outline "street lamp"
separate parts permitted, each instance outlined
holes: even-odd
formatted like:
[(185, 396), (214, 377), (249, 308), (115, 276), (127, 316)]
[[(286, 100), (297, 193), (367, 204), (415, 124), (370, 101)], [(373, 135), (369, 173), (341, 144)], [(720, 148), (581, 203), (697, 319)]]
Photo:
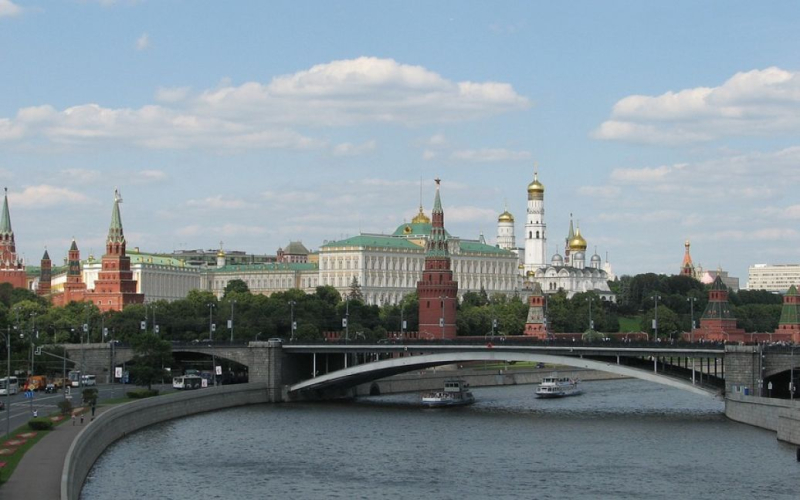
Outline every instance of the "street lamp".
[(592, 316), (592, 311), (593, 297), (587, 297), (586, 299), (589, 303), (589, 330), (594, 330), (594, 326)]
[(791, 348), (790, 369), (790, 380), (789, 384), (790, 398), (793, 402), (794, 396), (794, 351), (795, 347), (794, 344)]
[(7, 350), (7, 366), (6, 389), (6, 436), (10, 437), (10, 411), (11, 407), (10, 392), (10, 374), (11, 352), (11, 328), (9, 324), (7, 328), (6, 340)]
[(346, 344), (349, 340), (349, 296), (346, 296), (346, 314), (344, 319), (343, 320), (345, 331), (346, 336), (345, 337)]
[(401, 303), (400, 320), (400, 329), (401, 339), (404, 339), (405, 322), (404, 317), (404, 305), (405, 304)]
[(214, 327), (213, 320), (213, 310), (216, 304), (212, 303), (207, 304), (207, 305), (209, 309), (209, 341), (213, 341), (213, 333), (215, 329)]
[(690, 317), (691, 321), (690, 330), (690, 342), (693, 342), (693, 331), (695, 328), (695, 324), (693, 314), (693, 308), (694, 304), (697, 300), (697, 298), (695, 297), (691, 297), (687, 298), (687, 300), (690, 304)]
[(229, 329), (230, 327), (230, 342), (233, 343), (234, 337), (234, 307), (237, 302), (236, 300), (231, 300), (231, 311)]
[(290, 326), (291, 330), (290, 337), (290, 341), (294, 341), (295, 330), (294, 313), (294, 306), (296, 305), (296, 301), (292, 300), (288, 302), (288, 305), (290, 305)]
[(442, 307), (442, 312), (440, 320), (440, 325), (442, 329), (442, 340), (446, 339), (445, 338), (445, 301), (449, 298), (446, 296), (440, 296), (441, 303)]
[(653, 298), (655, 303), (654, 314), (653, 326), (654, 330), (654, 342), (658, 342), (658, 301), (661, 297), (657, 294), (653, 296)]

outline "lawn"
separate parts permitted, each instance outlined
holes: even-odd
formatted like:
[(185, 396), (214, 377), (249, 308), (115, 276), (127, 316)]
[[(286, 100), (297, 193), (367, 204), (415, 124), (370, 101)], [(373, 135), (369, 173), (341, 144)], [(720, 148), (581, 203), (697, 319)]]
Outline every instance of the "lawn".
[(635, 317), (619, 317), (620, 332), (637, 332), (641, 331), (641, 319), (640, 315)]

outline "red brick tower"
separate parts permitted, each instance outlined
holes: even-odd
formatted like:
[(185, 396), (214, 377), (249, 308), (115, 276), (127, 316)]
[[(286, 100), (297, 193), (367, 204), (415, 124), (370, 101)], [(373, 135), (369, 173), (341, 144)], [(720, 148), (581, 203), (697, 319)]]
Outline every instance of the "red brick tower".
[(539, 282), (534, 282), (533, 286), (532, 293), (529, 299), (529, 310), (525, 328), (524, 335), (531, 336), (541, 339), (547, 339), (547, 333), (546, 320), (544, 312), (544, 296)]
[(781, 336), (776, 340), (783, 340), (795, 343), (800, 343), (800, 296), (795, 285), (792, 285), (786, 294), (783, 299), (783, 305), (778, 327), (775, 331), (776, 337)]
[(439, 189), (440, 179), (436, 179), (436, 191), (432, 217), (431, 233), (426, 243), (426, 256), (422, 279), (417, 285), (419, 301), (419, 326), (420, 338), (440, 338), (451, 339), (456, 337), (456, 312), (458, 285), (453, 279), (453, 275), (444, 225), (444, 214), (441, 203)]
[(700, 321), (700, 327), (694, 331), (695, 338), (716, 341), (722, 341), (739, 342), (744, 341), (745, 330), (737, 328), (737, 319), (733, 316), (728, 299), (728, 290), (718, 273), (709, 292), (708, 304)]
[(112, 213), (112, 218), (108, 234), (106, 248), (106, 254), (102, 256), (101, 268), (94, 290), (89, 297), (98, 307), (103, 312), (111, 310), (119, 311), (130, 304), (140, 304), (144, 302), (144, 295), (136, 292), (137, 284), (130, 269), (130, 259), (126, 254), (126, 241), (124, 236), (119, 207), (122, 200), (118, 191), (115, 191), (115, 198)]
[(45, 296), (49, 295), (51, 291), (52, 275), (52, 263), (46, 248), (44, 254), (41, 260), (40, 269), (41, 269), (38, 287), (36, 293), (40, 296)]
[(690, 244), (689, 240), (685, 240), (685, 253), (681, 267), (680, 275), (694, 278), (695, 276), (693, 263), (690, 254)]
[(9, 283), (15, 287), (22, 288), (27, 288), (27, 278), (23, 262), (16, 254), (14, 234), (11, 225), (8, 203), (8, 196), (6, 187), (2, 214), (0, 217), (0, 283)]
[(64, 288), (63, 306), (72, 301), (79, 302), (85, 300), (87, 289), (86, 284), (82, 281), (82, 276), (80, 258), (80, 252), (74, 238), (68, 253), (68, 262), (67, 279)]

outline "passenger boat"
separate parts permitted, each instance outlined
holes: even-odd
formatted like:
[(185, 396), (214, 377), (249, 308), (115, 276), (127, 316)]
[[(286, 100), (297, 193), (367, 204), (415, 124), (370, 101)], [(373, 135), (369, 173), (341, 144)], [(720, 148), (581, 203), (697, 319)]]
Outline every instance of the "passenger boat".
[(423, 394), (421, 399), (423, 406), (434, 407), (462, 406), (474, 403), (474, 397), (469, 389), (469, 385), (466, 381), (458, 379), (446, 380), (443, 390)]
[(535, 393), (538, 398), (557, 398), (582, 394), (582, 390), (578, 386), (578, 380), (567, 377), (560, 377), (553, 375), (543, 379)]

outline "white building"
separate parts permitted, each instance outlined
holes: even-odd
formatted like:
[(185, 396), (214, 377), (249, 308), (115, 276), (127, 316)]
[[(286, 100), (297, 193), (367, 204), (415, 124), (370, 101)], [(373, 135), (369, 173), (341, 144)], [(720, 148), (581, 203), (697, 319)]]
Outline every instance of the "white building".
[[(580, 227), (575, 230), (571, 219), (563, 256), (556, 252), (548, 262), (546, 258), (546, 232), (544, 196), (545, 187), (538, 179), (537, 171), (527, 189), (527, 215), (525, 231), (524, 259), (521, 266), (521, 279), (528, 283), (522, 286), (527, 289), (535, 282), (539, 284), (545, 294), (554, 293), (563, 289), (569, 298), (580, 292), (594, 292), (605, 300), (615, 301), (616, 298), (608, 285), (612, 269), (607, 261), (604, 265), (597, 251), (586, 266), (586, 254), (587, 242), (581, 234)], [(509, 234), (509, 222), (513, 229), (513, 215), (506, 210), (498, 219), (498, 246), (511, 251), (515, 240), (513, 233)]]
[(800, 264), (756, 264), (749, 267), (747, 289), (750, 290), (765, 290), (773, 292), (784, 293), (793, 285), (800, 286)]
[[(347, 294), (354, 279), (359, 283), (365, 302), (369, 304), (397, 304), (405, 294), (416, 292), (417, 282), (421, 279), (425, 258), (425, 242), (431, 233), (431, 223), (420, 207), (420, 213), (409, 223), (401, 224), (392, 235), (364, 234), (338, 241), (326, 243), (319, 249), (319, 284), (333, 286), (343, 295)], [(507, 250), (489, 245), (481, 238), (472, 241), (448, 235), (448, 246), (455, 280), (459, 283), (459, 297), (468, 291), (477, 292), (483, 289), (490, 295), (499, 293), (512, 295), (518, 291), (517, 255)]]

